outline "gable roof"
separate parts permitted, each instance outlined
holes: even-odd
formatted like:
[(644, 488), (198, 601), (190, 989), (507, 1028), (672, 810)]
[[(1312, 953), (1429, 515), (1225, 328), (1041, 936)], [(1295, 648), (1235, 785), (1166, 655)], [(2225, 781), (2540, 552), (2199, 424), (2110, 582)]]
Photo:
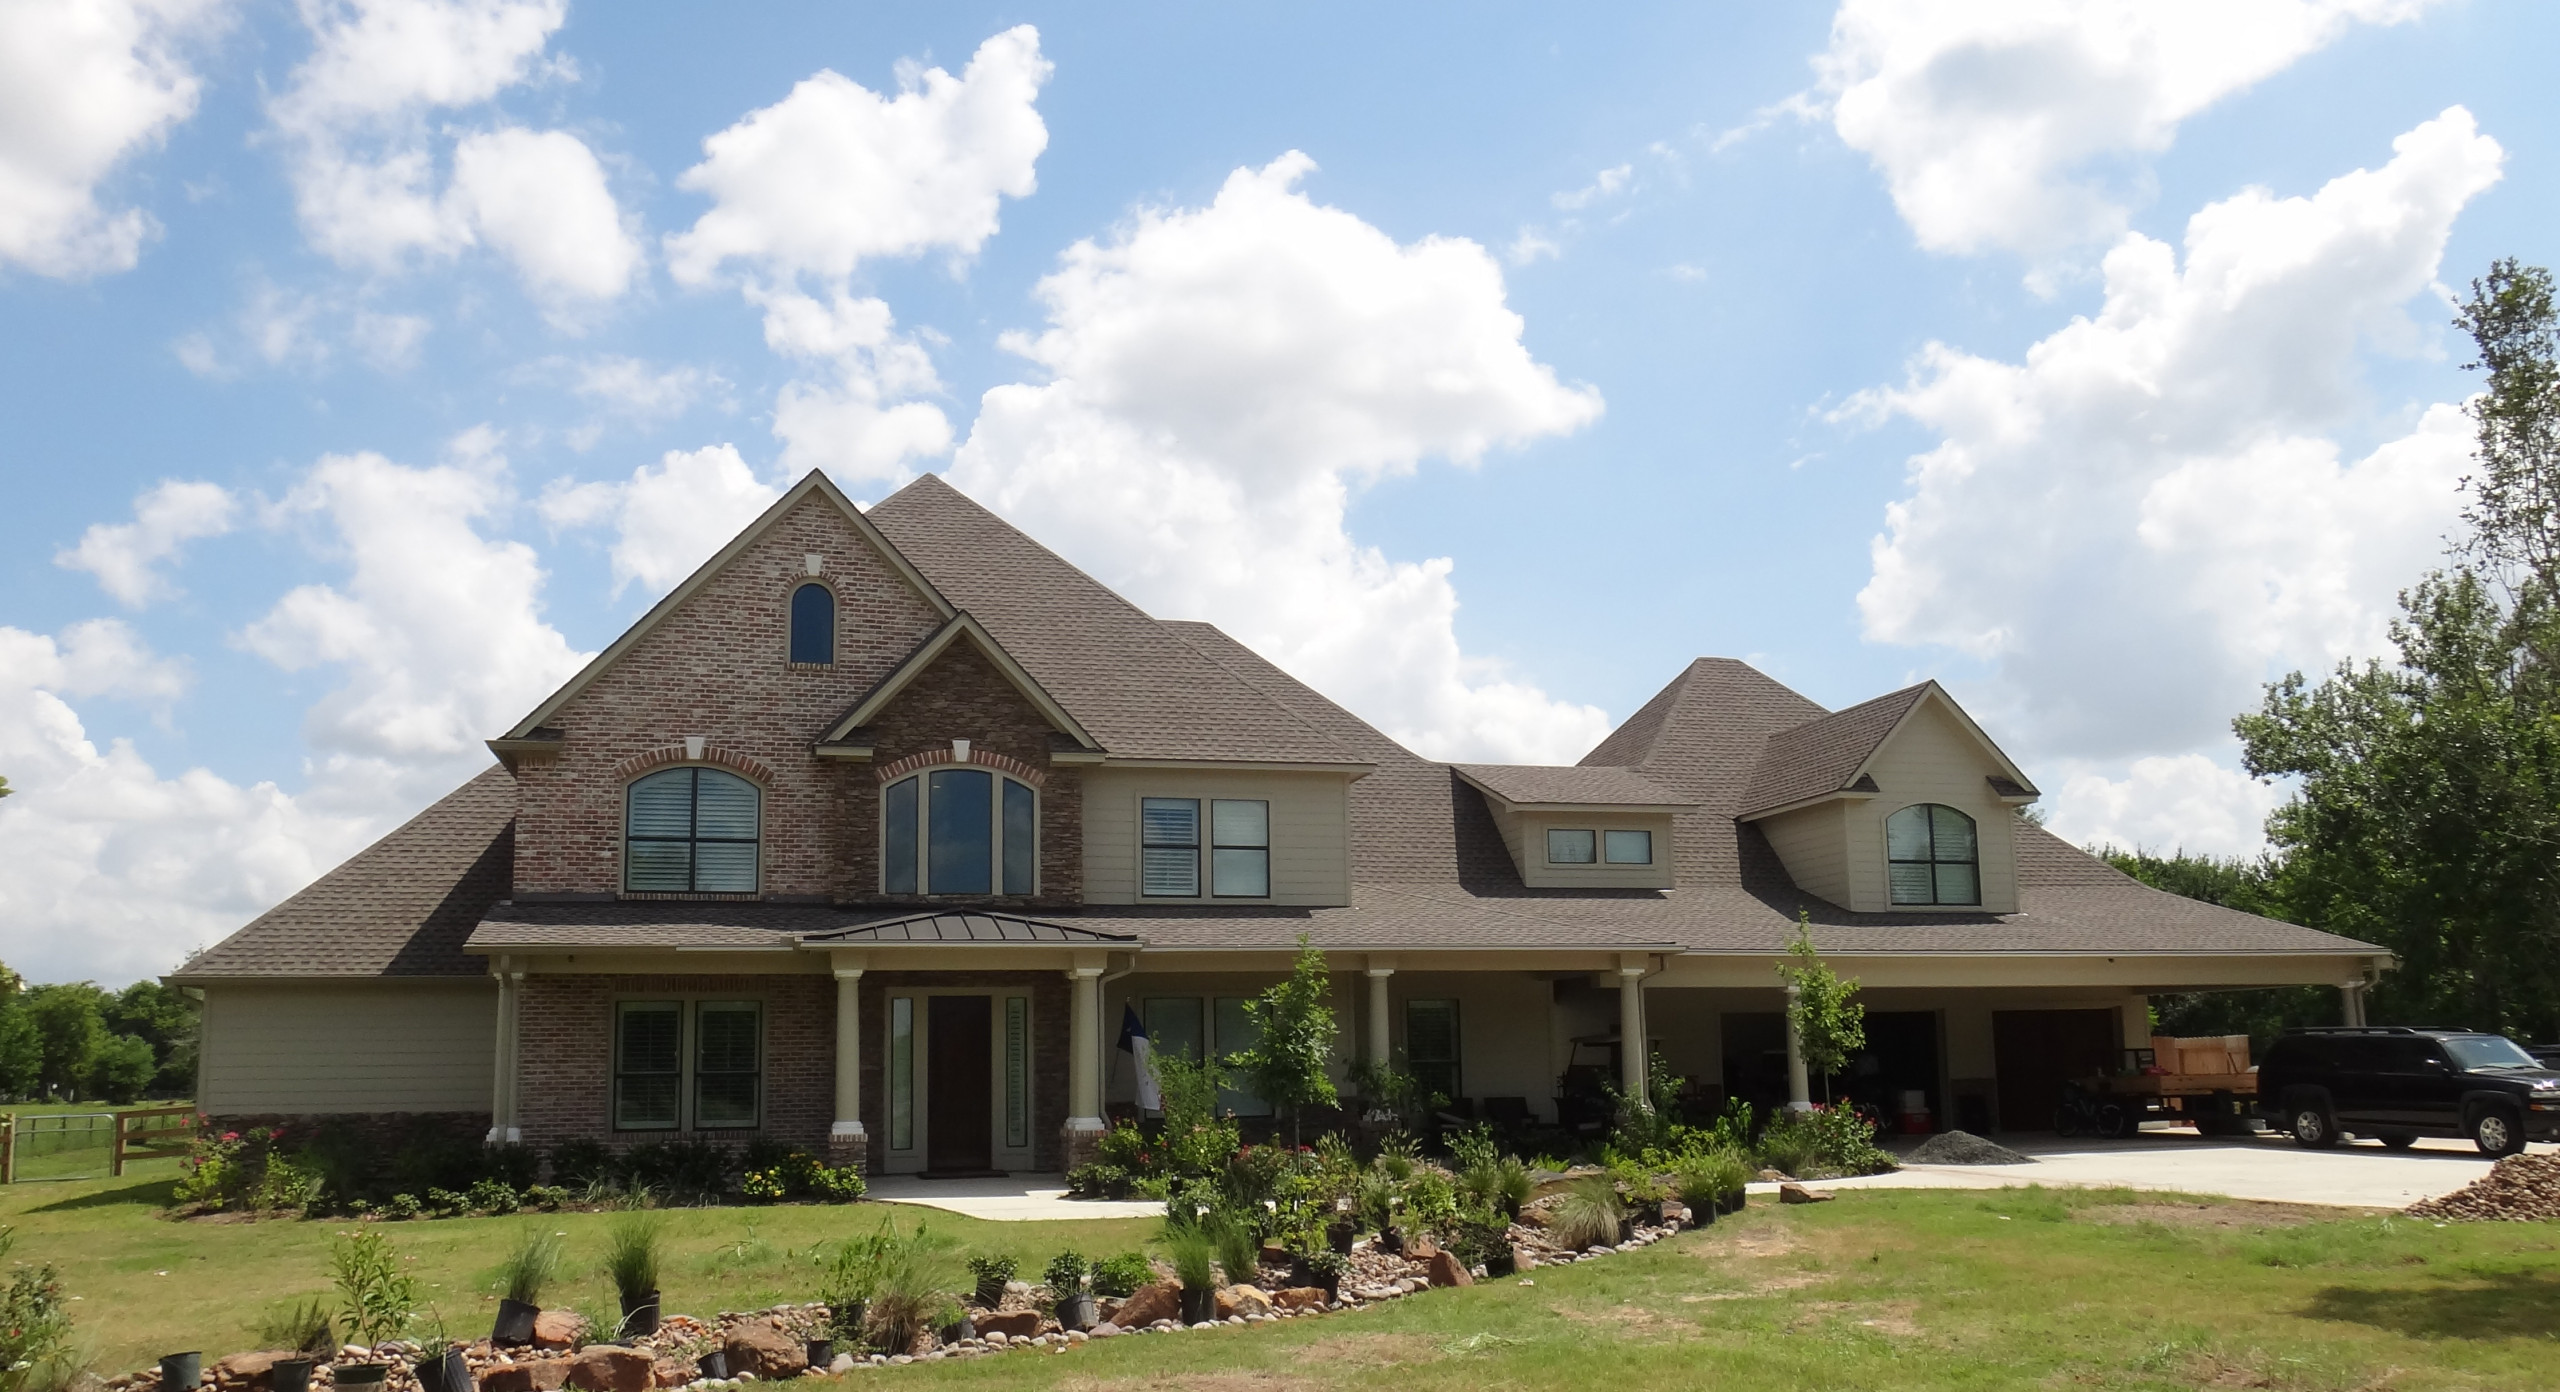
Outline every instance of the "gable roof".
[(822, 471), (813, 468), (754, 520), (506, 734), (492, 746), (534, 738), (545, 722), (607, 671), (666, 618), (681, 608), (704, 584), (802, 502), (814, 495), (834, 506), (850, 526), (868, 544), (947, 621), (959, 611)]
[(929, 473), (875, 505), (866, 515), (1045, 688), (1113, 758), (1358, 765), (1369, 762), (1190, 645), (1160, 622)]
[(1517, 808), (1548, 806), (1583, 807), (1641, 807), (1667, 811), (1695, 804), (1658, 786), (1632, 770), (1618, 767), (1455, 764), (1450, 766), (1461, 779)]
[(1067, 735), (1083, 750), (1099, 751), (1102, 747), (974, 617), (962, 611), (933, 632), (820, 736), (822, 744), (841, 742), (871, 721), (955, 642), (969, 642), (1058, 732)]
[(1939, 702), (1997, 763), (2001, 773), (1990, 776), (1996, 789), (2004, 782), (2017, 791), (2000, 790), (2003, 797), (2033, 797), (2034, 791), (2024, 775), (1933, 679), (1770, 735), (1735, 812), (1746, 819), (1843, 792), (1872, 791), (1875, 786), (1867, 771), (1880, 750), (1925, 704)]
[(511, 891), (517, 794), (514, 778), (494, 765), (354, 856), (169, 974), (171, 983), (272, 978), (482, 976), (486, 965), (466, 953), (465, 942), (484, 915)]

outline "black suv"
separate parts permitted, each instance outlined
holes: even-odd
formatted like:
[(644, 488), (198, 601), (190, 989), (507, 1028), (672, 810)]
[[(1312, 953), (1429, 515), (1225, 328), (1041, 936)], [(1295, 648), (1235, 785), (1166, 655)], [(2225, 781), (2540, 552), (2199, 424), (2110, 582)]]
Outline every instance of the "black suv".
[(2290, 1031), (2275, 1042), (2258, 1069), (2260, 1103), (2270, 1121), (2306, 1147), (2335, 1147), (2348, 1133), (2375, 1136), (2392, 1149), (2407, 1148), (2419, 1135), (2468, 1136), (2487, 1156), (2500, 1157), (2521, 1151), (2527, 1140), (2560, 1139), (2560, 1072), (2503, 1036), (2463, 1030), (2409, 1027), (2333, 1027)]

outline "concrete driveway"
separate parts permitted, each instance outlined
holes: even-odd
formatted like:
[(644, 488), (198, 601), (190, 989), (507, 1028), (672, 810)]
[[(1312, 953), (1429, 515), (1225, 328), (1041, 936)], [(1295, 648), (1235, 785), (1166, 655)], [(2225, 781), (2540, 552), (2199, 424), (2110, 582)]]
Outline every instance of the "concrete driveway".
[[(2394, 1209), (2465, 1186), (2488, 1172), (2490, 1165), (2468, 1142), (2424, 1138), (2412, 1150), (2393, 1153), (2376, 1142), (2359, 1140), (2330, 1151), (2309, 1151), (2271, 1133), (2255, 1137), (2200, 1139), (2184, 1129), (2162, 1129), (2121, 1141), (2001, 1136), (2000, 1143), (2034, 1157), (2035, 1163), (2003, 1166), (1907, 1166), (1897, 1173), (1809, 1184), (1814, 1188), (1998, 1188), (2031, 1184), (2171, 1191), (2275, 1202)], [(2550, 1152), (2551, 1146), (2535, 1145), (2533, 1152)]]

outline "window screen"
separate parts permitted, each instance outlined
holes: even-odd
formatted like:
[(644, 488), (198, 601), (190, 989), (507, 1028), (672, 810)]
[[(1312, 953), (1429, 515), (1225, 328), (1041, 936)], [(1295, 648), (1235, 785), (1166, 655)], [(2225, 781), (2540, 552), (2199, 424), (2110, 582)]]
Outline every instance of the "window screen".
[(991, 888), (993, 820), (993, 775), (973, 769), (945, 769), (928, 774), (929, 845), (927, 851), (928, 892), (938, 894), (987, 894)]
[(759, 1123), (761, 1092), (761, 1010), (756, 1002), (702, 1002), (696, 1008), (695, 1127), (705, 1129), (751, 1128)]
[(617, 1006), (613, 1122), (616, 1130), (657, 1130), (677, 1128), (680, 1121), (683, 1011), (679, 1002), (622, 1002)]
[(790, 610), (789, 661), (796, 664), (831, 664), (834, 656), (835, 605), (832, 594), (823, 584), (810, 583), (799, 586), (793, 593)]
[(713, 768), (683, 767), (661, 770), (634, 781), (627, 790), (625, 890), (638, 892), (753, 893), (757, 887), (760, 790), (746, 779)]
[(1424, 1089), (1453, 1101), (1462, 1096), (1458, 1004), (1455, 1000), (1411, 1000), (1406, 1003), (1406, 1048), (1408, 1069)]
[(1971, 817), (1944, 805), (1920, 804), (1898, 810), (1886, 822), (1891, 902), (1902, 905), (1975, 905), (1980, 903), (1975, 825)]
[(1200, 805), (1198, 799), (1143, 798), (1140, 811), (1141, 850), (1140, 885), (1142, 895), (1161, 897), (1198, 897), (1200, 890)]
[(1647, 830), (1611, 830), (1604, 833), (1604, 850), (1606, 862), (1610, 864), (1633, 865), (1648, 865), (1653, 862), (1652, 833)]
[(1270, 894), (1269, 803), (1264, 800), (1221, 800), (1211, 803), (1212, 839), (1211, 853), (1213, 894), (1225, 897), (1266, 897)]
[(1587, 829), (1549, 829), (1546, 834), (1547, 860), (1554, 864), (1589, 864), (1595, 862), (1595, 832)]

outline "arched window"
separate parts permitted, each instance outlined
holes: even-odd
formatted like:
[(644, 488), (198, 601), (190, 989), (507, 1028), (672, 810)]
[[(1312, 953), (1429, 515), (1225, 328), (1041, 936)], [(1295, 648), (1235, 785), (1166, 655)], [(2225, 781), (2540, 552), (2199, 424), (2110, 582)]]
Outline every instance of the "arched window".
[(823, 585), (814, 582), (801, 585), (793, 592), (790, 609), (789, 661), (794, 664), (828, 665), (833, 661), (835, 645), (835, 607), (832, 593)]
[(1897, 905), (1979, 905), (1980, 897), (1975, 820), (1952, 807), (1921, 803), (1894, 812), (1886, 822), (1891, 902)]
[(891, 894), (980, 894), (1029, 895), (1035, 891), (1037, 838), (1036, 794), (1028, 785), (979, 768), (956, 767), (928, 771), (888, 785), (883, 796), (883, 892)]
[(627, 789), (625, 890), (639, 892), (754, 893), (758, 888), (760, 789), (745, 778), (712, 768), (676, 767), (652, 773), (634, 781)]

